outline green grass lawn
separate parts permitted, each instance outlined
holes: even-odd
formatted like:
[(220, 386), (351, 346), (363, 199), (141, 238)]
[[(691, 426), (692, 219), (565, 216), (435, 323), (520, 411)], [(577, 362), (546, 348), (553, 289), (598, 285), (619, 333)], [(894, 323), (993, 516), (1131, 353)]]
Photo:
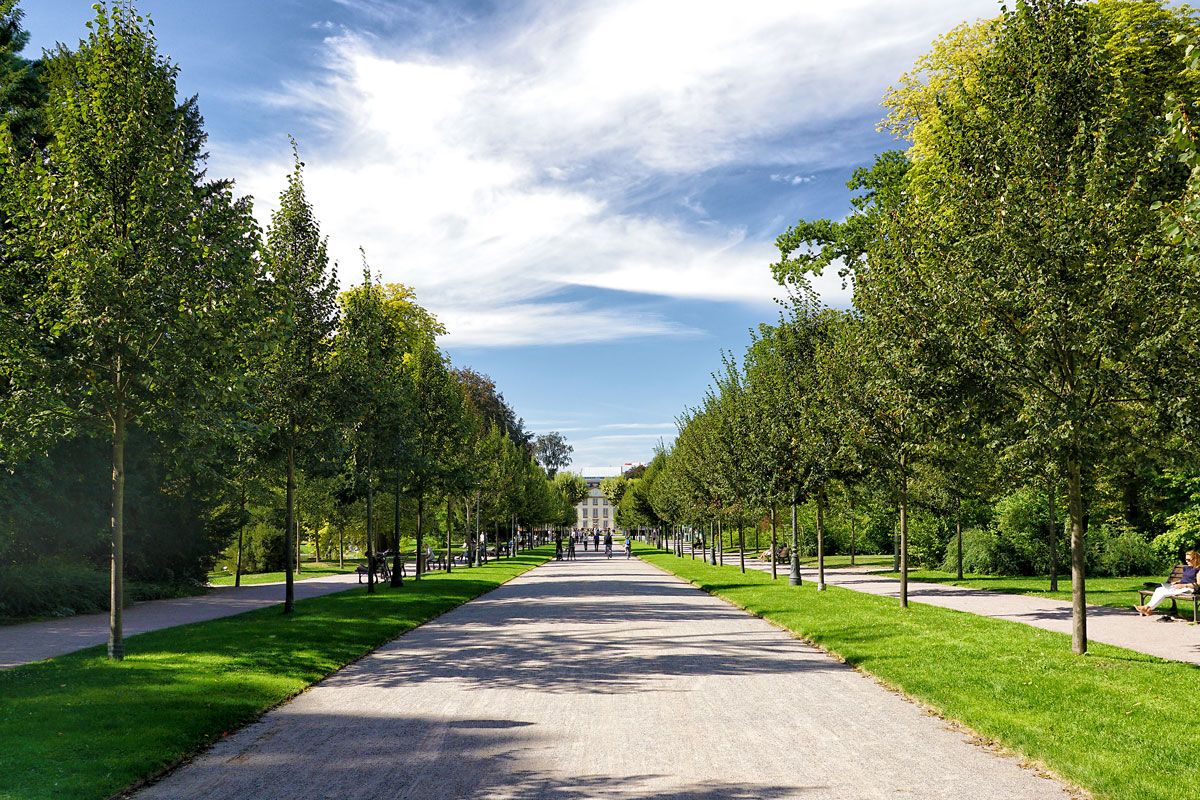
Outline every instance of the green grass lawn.
[[(1095, 643), (1086, 657), (1072, 656), (1068, 636), (1002, 620), (989, 619), (919, 603), (902, 610), (896, 600), (833, 587), (820, 594), (810, 581), (798, 589), (757, 570), (741, 575), (736, 566), (716, 567), (641, 547), (639, 556), (840, 656), (850, 664), (1025, 757), (1045, 764), (1050, 770), (1108, 800), (1177, 798), (1193, 785), (1200, 760), (1200, 737), (1191, 721), (1192, 694), (1200, 683), (1200, 668)], [(864, 709), (847, 709), (847, 714), (862, 714)]]
[[(1017, 576), (964, 575), (964, 580), (958, 581), (953, 573), (930, 570), (909, 570), (909, 580), (945, 584), (982, 589), (1004, 593), (1033, 595), (1067, 601), (1071, 600), (1070, 573), (1059, 577), (1059, 591), (1049, 592), (1049, 576)], [(1129, 609), (1140, 600), (1137, 592), (1146, 582), (1161, 583), (1165, 578), (1165, 574), (1115, 578), (1109, 577), (1087, 578), (1087, 600), (1089, 604)], [(1181, 615), (1190, 620), (1192, 611), (1190, 598), (1178, 604)], [(1169, 601), (1158, 607), (1159, 612), (1170, 613)], [(898, 579), (898, 573), (890, 571), (877, 574)]]
[(107, 661), (100, 647), (0, 672), (0, 799), (105, 798), (163, 770), (372, 649), (545, 561), (549, 554), (545, 549), (473, 568), (433, 574), (398, 589), (382, 588), (373, 596), (360, 589), (297, 602), (294, 615), (285, 618), (277, 606), (217, 620), (158, 631), (128, 638), (126, 659), (119, 663)]
[[(343, 567), (339, 568), (336, 562), (314, 562), (304, 563), (301, 571), (294, 574), (296, 580), (342, 574), (354, 572), (359, 562), (355, 560), (345, 559)], [(247, 585), (276, 582), (281, 582), (285, 580), (285, 572), (275, 572), (243, 574), (241, 584)], [(209, 574), (209, 584), (215, 586), (234, 586), (234, 575), (230, 572), (216, 570)]]
[[(894, 558), (890, 555), (868, 554), (870, 555), (856, 555), (854, 566), (891, 566)], [(825, 557), (825, 566), (829, 568), (850, 566), (850, 555), (832, 555)], [(818, 560), (814, 557), (802, 557), (799, 562), (805, 566), (815, 566)]]

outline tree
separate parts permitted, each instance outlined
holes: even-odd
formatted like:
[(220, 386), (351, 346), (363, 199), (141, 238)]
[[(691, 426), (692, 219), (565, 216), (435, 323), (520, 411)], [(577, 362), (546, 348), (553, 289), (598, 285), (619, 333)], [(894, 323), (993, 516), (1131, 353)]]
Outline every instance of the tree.
[(29, 33), (22, 28), (23, 13), (18, 0), (0, 0), (0, 119), (10, 132), (14, 143), (19, 151), (26, 153), (46, 145), (46, 132), (42, 109), (46, 99), (46, 88), (42, 78), (42, 65), (40, 60), (28, 60), (21, 55), (29, 40)]
[(573, 448), (562, 434), (556, 431), (537, 436), (534, 442), (534, 452), (537, 459), (544, 469), (549, 477), (553, 478), (558, 471), (570, 465)]
[(1156, 3), (1043, 1), (1018, 2), (978, 37), (977, 58), (953, 58), (954, 40), (943, 42), (889, 97), (891, 129), (909, 139), (912, 167), (904, 183), (919, 217), (921, 258), (907, 264), (910, 280), (923, 288), (923, 301), (944, 337), (999, 388), (1017, 398), (1023, 436), (1056, 463), (1066, 482), (1071, 538), (1074, 652), (1086, 652), (1085, 533), (1094, 468), (1115, 448), (1132, 439), (1133, 406), (1150, 402), (1161, 390), (1161, 365), (1192, 346), (1194, 336), (1187, 324), (1199, 299), (1194, 267), (1172, 252), (1157, 208), (1182, 196), (1189, 172), (1164, 153), (1162, 135), (1167, 96), (1197, 97), (1195, 76), (1179, 69), (1192, 34), (1187, 12)]
[(292, 531), (295, 523), (296, 452), (311, 444), (328, 421), (323, 407), (327, 395), (330, 348), (337, 321), (336, 267), (330, 267), (326, 244), (303, 186), (303, 164), (293, 141), (294, 166), (267, 231), (263, 260), (272, 280), (270, 295), (271, 310), (263, 325), (270, 345), (263, 367), (263, 395), (276, 446), (285, 466), (285, 613), (291, 613), (294, 604)]
[[(194, 104), (176, 102), (176, 68), (159, 54), (152, 27), (129, 6), (99, 4), (87, 38), (74, 53), (63, 48), (44, 65), (48, 98), (44, 121), (51, 140), (39, 156), (25, 160), (6, 124), (0, 145), (0, 214), (7, 220), (5, 250), (28, 279), (28, 320), (36, 324), (39, 348), (21, 354), (37, 361), (5, 372), (18, 394), (41, 397), (81, 430), (108, 437), (112, 452), (111, 585), (108, 653), (115, 660), (124, 655), (122, 624), (125, 516), (125, 445), (130, 426), (152, 427), (185, 414), (199, 425), (211, 399), (238, 386), (238, 376), (227, 369), (238, 360), (224, 356), (242, 346), (258, 275), (252, 256), (255, 228), (246, 203), (233, 200), (227, 185), (203, 182), (202, 128)], [(0, 411), (12, 425), (20, 407), (8, 404)]]

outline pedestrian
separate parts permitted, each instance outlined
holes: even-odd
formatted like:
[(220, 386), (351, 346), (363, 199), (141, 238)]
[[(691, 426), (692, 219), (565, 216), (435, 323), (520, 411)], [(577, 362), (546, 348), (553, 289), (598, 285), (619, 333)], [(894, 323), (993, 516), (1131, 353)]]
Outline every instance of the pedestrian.
[(584, 552), (588, 552), (588, 538), (583, 532), (579, 532), (582, 540)]
[(631, 557), (632, 547), (632, 539), (628, 536), (626, 536), (624, 542), (624, 546), (626, 558), (628, 559)]
[(612, 536), (610, 531), (606, 530), (604, 537), (605, 551), (606, 558), (612, 558)]
[(576, 536), (573, 531), (568, 541), (568, 551), (567, 556), (568, 560), (576, 560)]
[(597, 552), (599, 551), (600, 547), (600, 535), (598, 530), (593, 529), (593, 540), (594, 546)]
[(563, 560), (563, 548), (562, 535), (561, 531), (556, 531), (555, 536), (555, 560)]

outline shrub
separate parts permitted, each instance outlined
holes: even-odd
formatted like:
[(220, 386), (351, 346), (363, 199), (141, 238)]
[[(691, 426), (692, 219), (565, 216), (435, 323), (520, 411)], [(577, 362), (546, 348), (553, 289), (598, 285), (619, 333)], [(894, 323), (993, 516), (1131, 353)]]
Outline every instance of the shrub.
[[(0, 567), (0, 618), (10, 620), (49, 616), (59, 617), (80, 614), (107, 612), (109, 605), (109, 574), (83, 564), (59, 560), (44, 560), (36, 564)], [(181, 581), (173, 583), (149, 582), (131, 582), (126, 584), (125, 602), (183, 596), (201, 592), (204, 588), (192, 582)]]
[[(975, 528), (963, 529), (963, 568), (965, 573), (982, 574), (991, 574), (994, 569), (994, 559), (998, 538), (994, 532)], [(955, 572), (957, 568), (957, 546), (952, 543), (947, 549), (941, 567), (942, 571)]]
[(1156, 559), (1156, 570), (1165, 571), (1175, 564), (1180, 562), (1187, 551), (1200, 549), (1200, 509), (1189, 509), (1167, 518), (1168, 530), (1151, 541), (1151, 550)]
[(1143, 535), (1122, 524), (1101, 524), (1095, 534), (1089, 532), (1090, 545), (1100, 544), (1098, 555), (1093, 563), (1089, 564), (1089, 572), (1099, 576), (1122, 576), (1150, 574), (1158, 570), (1158, 560), (1150, 544)]

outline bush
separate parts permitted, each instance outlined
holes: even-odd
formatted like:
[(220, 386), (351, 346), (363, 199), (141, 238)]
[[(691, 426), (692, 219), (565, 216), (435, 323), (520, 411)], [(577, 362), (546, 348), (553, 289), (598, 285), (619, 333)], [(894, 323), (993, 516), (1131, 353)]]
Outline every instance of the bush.
[(942, 563), (947, 547), (943, 540), (942, 526), (936, 518), (924, 514), (913, 516), (909, 523), (908, 530), (909, 555), (911, 562), (921, 568), (932, 569)]
[(1150, 544), (1144, 536), (1123, 523), (1116, 522), (1090, 526), (1087, 536), (1087, 564), (1089, 574), (1099, 576), (1123, 576), (1152, 574), (1159, 571), (1159, 560)]
[[(963, 568), (965, 573), (982, 574), (990, 574), (994, 572), (995, 554), (999, 539), (993, 531), (972, 528), (963, 530)], [(941, 567), (942, 571), (954, 573), (957, 568), (957, 545), (952, 542), (947, 548)]]
[[(36, 564), (0, 567), (0, 618), (12, 621), (35, 617), (59, 617), (81, 614), (107, 612), (109, 607), (109, 575), (86, 565), (58, 560), (45, 560)], [(175, 583), (130, 582), (126, 584), (125, 602), (191, 595), (204, 591), (198, 584), (183, 581)]]
[(1190, 550), (1200, 550), (1200, 510), (1189, 509), (1167, 518), (1168, 530), (1151, 541), (1151, 550), (1156, 559), (1156, 568), (1160, 571), (1165, 571), (1173, 565), (1181, 562), (1185, 553)]

